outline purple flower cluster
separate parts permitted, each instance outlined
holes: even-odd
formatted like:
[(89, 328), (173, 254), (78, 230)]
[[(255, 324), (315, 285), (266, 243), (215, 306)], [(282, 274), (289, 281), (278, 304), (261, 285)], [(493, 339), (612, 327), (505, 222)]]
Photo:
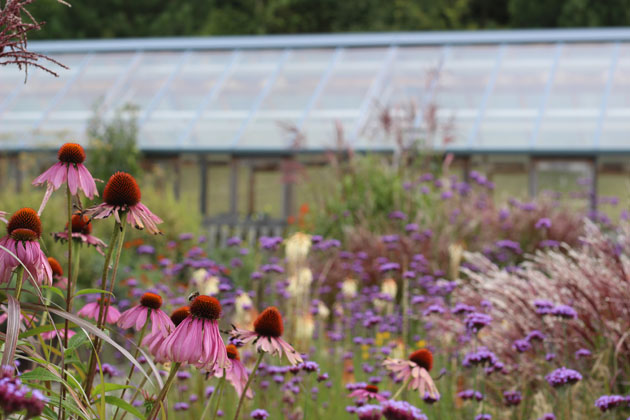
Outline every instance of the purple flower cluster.
[(518, 391), (506, 391), (503, 393), (504, 399), (504, 401), (507, 406), (516, 406), (520, 404), (522, 400), (522, 394)]
[(382, 403), (382, 415), (388, 420), (428, 420), (428, 418), (423, 414), (421, 410), (404, 401), (389, 400)]
[(382, 413), (382, 408), (377, 405), (364, 405), (358, 408), (357, 408), (355, 412), (358, 416), (359, 420), (380, 420)]
[(480, 365), (496, 366), (500, 364), (499, 360), (495, 354), (487, 349), (482, 347), (475, 352), (471, 352), (465, 355), (462, 363), (464, 367), (470, 367)]
[(467, 315), (464, 321), (466, 326), (467, 330), (475, 333), (479, 332), (482, 328), (488, 325), (492, 322), (492, 316), (482, 313), (474, 312)]
[(555, 388), (563, 386), (568, 384), (571, 385), (576, 383), (582, 379), (582, 375), (577, 371), (564, 367), (555, 370), (548, 374), (545, 378), (550, 385)]
[(27, 419), (41, 415), (47, 400), (42, 393), (37, 390), (33, 390), (22, 384), (20, 379), (13, 375), (13, 367), (2, 367), (0, 375), (0, 408), (7, 417), (13, 413), (25, 410)]
[(612, 395), (605, 395), (600, 397), (596, 400), (595, 405), (598, 408), (603, 412), (623, 405), (630, 406), (630, 396)]
[(571, 307), (567, 305), (557, 305), (551, 310), (550, 314), (557, 317), (567, 319), (573, 319), (577, 318), (577, 312)]
[(264, 420), (268, 418), (269, 417), (269, 413), (266, 410), (262, 409), (256, 409), (250, 414), (251, 418), (257, 420)]
[(462, 391), (457, 394), (457, 397), (462, 399), (463, 400), (474, 400), (479, 401), (483, 400), (484, 396), (481, 392), (473, 390), (474, 389), (468, 389), (463, 391)]
[(514, 340), (513, 346), (512, 344), (513, 349), (520, 353), (527, 352), (530, 348), (531, 350), (531, 345), (527, 339), (520, 339), (515, 341)]

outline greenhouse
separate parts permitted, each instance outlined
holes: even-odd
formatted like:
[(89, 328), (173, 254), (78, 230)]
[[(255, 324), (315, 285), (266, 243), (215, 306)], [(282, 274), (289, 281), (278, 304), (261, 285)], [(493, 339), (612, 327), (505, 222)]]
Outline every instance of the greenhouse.
[[(257, 172), (273, 171), (295, 159), (321, 166), (323, 153), (341, 148), (359, 151), (388, 152), (413, 147), (454, 153), (466, 171), (481, 161), (489, 172), (529, 172), (529, 190), (532, 195), (538, 191), (538, 170), (561, 165), (592, 173), (624, 173), (626, 164), (615, 159), (630, 152), (630, 142), (625, 138), (630, 127), (630, 29), (584, 29), (576, 30), (537, 30), (277, 36), (98, 40), (90, 41), (41, 41), (28, 44), (35, 51), (46, 53), (70, 68), (59, 70), (59, 78), (31, 68), (25, 85), (23, 73), (12, 67), (0, 73), (0, 142), (5, 171), (19, 171), (18, 153), (52, 151), (66, 138), (85, 142), (86, 124), (95, 113), (105, 119), (125, 105), (136, 106), (140, 148), (150, 160), (176, 167), (193, 164), (199, 176), (201, 208), (205, 214), (208, 172), (214, 167), (229, 168), (231, 192), (228, 213), (236, 213), (238, 176), (253, 178)], [(283, 216), (288, 216), (294, 207), (290, 183), (283, 188)]]

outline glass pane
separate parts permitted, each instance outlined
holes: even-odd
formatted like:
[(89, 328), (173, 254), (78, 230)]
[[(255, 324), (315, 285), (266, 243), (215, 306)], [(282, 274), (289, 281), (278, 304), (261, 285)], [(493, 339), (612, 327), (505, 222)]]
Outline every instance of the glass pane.
[(608, 99), (606, 113), (603, 123), (599, 147), (603, 149), (610, 149), (617, 150), (622, 149), (626, 150), (630, 149), (630, 59), (630, 45), (622, 44), (619, 51), (619, 55), (617, 64), (613, 78), (613, 82), (609, 98)]
[(542, 121), (538, 138), (535, 147), (548, 149), (567, 148), (565, 147), (588, 149), (593, 148), (593, 139), (605, 85), (609, 71), (612, 54), (612, 44), (578, 44), (564, 46), (560, 57), (546, 111)]
[(477, 137), (477, 147), (488, 149), (525, 149), (529, 148), (531, 136), (540, 107), (544, 92), (553, 64), (553, 59), (556, 49), (555, 45), (511, 45), (506, 48), (500, 69), (496, 79), (493, 91), (488, 100), (486, 110)]

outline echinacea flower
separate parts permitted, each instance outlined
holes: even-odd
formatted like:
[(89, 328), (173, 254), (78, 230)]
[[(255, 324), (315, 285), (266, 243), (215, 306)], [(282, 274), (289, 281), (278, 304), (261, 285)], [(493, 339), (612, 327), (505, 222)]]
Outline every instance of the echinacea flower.
[(83, 163), (86, 157), (84, 149), (81, 145), (74, 143), (67, 143), (62, 145), (58, 152), (58, 162), (35, 179), (32, 184), (37, 186), (47, 184), (47, 189), (39, 210), (38, 215), (42, 212), (53, 191), (57, 190), (63, 183), (67, 182), (71, 195), (76, 195), (81, 189), (86, 196), (91, 199), (98, 194), (94, 179)]
[(288, 343), (281, 338), (284, 331), (283, 320), (281, 315), (276, 307), (268, 307), (260, 314), (254, 322), (254, 331), (243, 330), (235, 329), (231, 331), (231, 335), (245, 343), (253, 342), (257, 350), (272, 354), (278, 354), (281, 358), (283, 353), (287, 356), (287, 358), (292, 365), (296, 365), (302, 362), (302, 358), (298, 352)]
[(369, 384), (362, 388), (356, 389), (347, 396), (353, 398), (367, 400), (375, 399), (379, 401), (385, 401), (388, 399), (379, 393), (379, 388), (375, 385)]
[(152, 325), (151, 334), (161, 333), (165, 337), (175, 328), (169, 316), (159, 308), (163, 305), (161, 296), (148, 292), (142, 295), (139, 304), (122, 313), (117, 323), (119, 327), (126, 329), (133, 326), (138, 331), (143, 328), (148, 318), (150, 318)]
[[(240, 397), (248, 380), (248, 374), (246, 369), (240, 359), (239, 351), (232, 343), (226, 346), (227, 355), (230, 360), (231, 365), (225, 369), (226, 380), (232, 384), (236, 391), (238, 396)], [(247, 398), (252, 399), (254, 394), (251, 388), (248, 388), (246, 395)], [(223, 376), (223, 370), (217, 369), (214, 373), (215, 376), (219, 378)]]
[[(163, 335), (161, 331), (157, 331), (155, 334), (151, 333), (147, 335), (142, 341), (141, 345), (146, 346), (152, 355), (156, 358), (156, 362), (163, 363), (167, 361), (166, 356), (160, 353), (159, 351), (163, 343), (167, 337)], [(176, 327), (190, 315), (190, 306), (184, 306), (177, 309), (171, 314), (170, 318), (174, 325)]]
[(0, 260), (0, 283), (6, 283), (10, 281), (11, 275), (20, 263), (24, 265), (26, 278), (33, 279), (40, 284), (52, 285), (52, 270), (47, 258), (41, 250), (38, 240), (42, 233), (42, 227), (39, 215), (31, 208), (22, 208), (12, 215), (7, 225), (8, 235), (0, 239)]
[[(98, 321), (99, 315), (101, 298), (93, 302), (88, 303), (81, 308), (77, 313), (77, 315), (81, 316)], [(109, 298), (105, 298), (106, 300), (105, 304), (109, 306), (106, 317), (105, 322), (111, 324), (117, 323), (121, 315), (117, 308), (113, 307), (109, 302)]]
[[(94, 246), (99, 253), (103, 256), (103, 249), (108, 246), (100, 239), (92, 235), (92, 225), (90, 220), (86, 215), (74, 214), (72, 217), (72, 238), (76, 241), (87, 244), (89, 246)], [(66, 226), (66, 231), (55, 233), (54, 236), (56, 240), (66, 241), (68, 240), (67, 223)]]
[(117, 222), (121, 224), (121, 213), (127, 213), (127, 223), (138, 229), (143, 229), (146, 227), (149, 232), (153, 234), (161, 233), (156, 225), (162, 223), (162, 220), (151, 212), (146, 206), (141, 203), (141, 191), (135, 179), (130, 174), (123, 172), (117, 172), (111, 176), (105, 187), (103, 194), (103, 203), (94, 207), (87, 209), (84, 214), (95, 219), (105, 219), (113, 214)]
[(221, 304), (216, 298), (204, 295), (199, 295), (190, 303), (190, 313), (175, 329), (172, 334), (168, 336), (158, 351), (158, 358), (180, 363), (187, 363), (211, 371), (230, 367), (230, 363), (224, 343), (219, 332), (218, 321), (222, 311)]
[(428, 420), (427, 416), (423, 414), (421, 410), (405, 401), (388, 400), (382, 403), (382, 415), (388, 420)]
[(5, 223), (9, 222), (8, 221), (6, 218), (8, 214), (7, 212), (1, 211), (0, 212), (0, 221), (1, 221)]
[[(50, 340), (57, 337), (57, 338), (64, 339), (65, 335), (65, 330), (66, 329), (62, 328), (61, 329), (53, 330), (47, 332), (41, 333), (40, 337), (44, 340)], [(76, 333), (76, 332), (72, 330), (68, 330), (68, 339), (72, 338)]]
[(63, 276), (63, 270), (60, 264), (56, 259), (52, 257), (47, 257), (48, 261), (52, 271), (53, 281), (53, 285), (61, 289), (66, 289), (67, 285), (67, 278)]
[(431, 399), (439, 399), (440, 395), (429, 373), (433, 365), (433, 356), (430, 350), (422, 348), (414, 352), (409, 356), (409, 360), (395, 359), (386, 359), (383, 363), (384, 367), (394, 373), (396, 378), (409, 383), (409, 388), (413, 390), (418, 390), (421, 398), (423, 398), (428, 395)]

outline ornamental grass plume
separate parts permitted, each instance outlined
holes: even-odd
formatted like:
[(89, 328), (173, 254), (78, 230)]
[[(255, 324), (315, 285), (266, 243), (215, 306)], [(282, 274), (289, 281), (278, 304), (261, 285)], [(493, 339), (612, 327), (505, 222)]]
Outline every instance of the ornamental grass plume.
[(284, 354), (292, 365), (296, 365), (303, 361), (299, 353), (288, 343), (281, 338), (284, 331), (283, 319), (278, 309), (272, 306), (265, 309), (254, 322), (254, 331), (234, 329), (230, 332), (233, 337), (245, 343), (252, 342), (255, 346), (256, 350), (260, 352), (270, 353), (271, 355), (276, 354), (280, 357)]
[(145, 205), (141, 203), (141, 191), (134, 177), (128, 173), (122, 172), (117, 172), (111, 176), (105, 187), (103, 194), (103, 203), (85, 210), (84, 214), (95, 219), (103, 219), (113, 215), (118, 223), (121, 223), (121, 214), (127, 214), (127, 223), (139, 230), (146, 228), (151, 234), (160, 234), (157, 224), (163, 223), (161, 219), (150, 211)]
[(46, 192), (39, 209), (38, 214), (41, 214), (49, 199), (53, 191), (57, 190), (62, 184), (67, 182), (70, 192), (74, 197), (80, 189), (90, 199), (99, 195), (93, 177), (83, 163), (86, 157), (85, 151), (81, 145), (74, 143), (67, 143), (62, 145), (58, 152), (58, 162), (35, 179), (32, 184), (36, 186), (46, 184), (47, 186)]
[(404, 388), (408, 387), (413, 390), (418, 390), (421, 398), (428, 397), (435, 400), (439, 399), (440, 395), (429, 373), (433, 365), (433, 355), (430, 350), (423, 348), (413, 352), (409, 357), (409, 360), (395, 359), (387, 359), (383, 362), (383, 366), (388, 370), (392, 372), (397, 380), (403, 381), (403, 385), (392, 399), (396, 398)]
[(39, 215), (31, 208), (22, 208), (14, 213), (9, 220), (7, 226), (7, 235), (0, 239), (0, 277), (0, 283), (8, 283), (14, 270), (23, 264), (28, 278), (40, 284), (44, 283), (48, 285), (52, 285), (52, 269), (38, 242), (42, 233), (42, 227)]

